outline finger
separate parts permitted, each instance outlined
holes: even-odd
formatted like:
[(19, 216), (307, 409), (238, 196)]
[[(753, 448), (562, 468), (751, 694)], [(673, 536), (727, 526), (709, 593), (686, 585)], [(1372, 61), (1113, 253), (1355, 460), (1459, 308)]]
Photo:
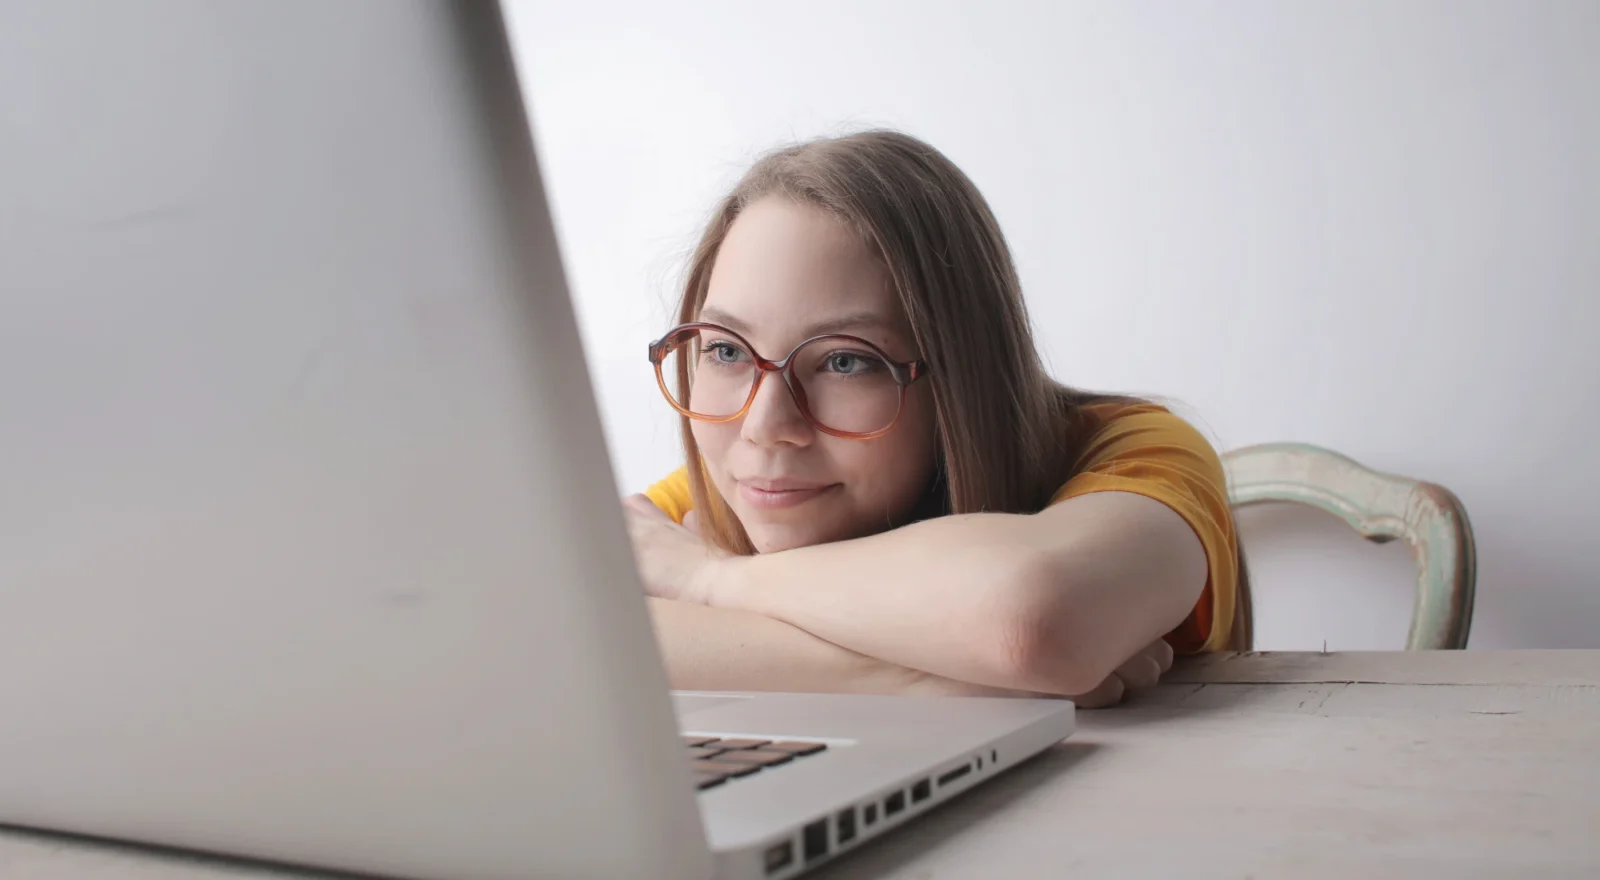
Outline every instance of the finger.
[(1150, 688), (1157, 684), (1162, 671), (1156, 659), (1142, 651), (1130, 659), (1116, 670), (1115, 675), (1123, 681), (1127, 689), (1134, 690)]
[(700, 533), (698, 512), (692, 509), (685, 514), (681, 524), (683, 527), (699, 535)]
[(1152, 656), (1156, 661), (1162, 673), (1169, 671), (1174, 663), (1174, 652), (1170, 644), (1164, 639), (1159, 639), (1144, 651), (1148, 656)]
[(648, 496), (641, 494), (632, 494), (623, 499), (625, 508), (639, 515), (661, 518), (667, 517)]
[(1087, 709), (1095, 709), (1114, 705), (1122, 700), (1125, 692), (1125, 686), (1118, 676), (1114, 674), (1109, 676), (1088, 693), (1071, 698), (1077, 707)]

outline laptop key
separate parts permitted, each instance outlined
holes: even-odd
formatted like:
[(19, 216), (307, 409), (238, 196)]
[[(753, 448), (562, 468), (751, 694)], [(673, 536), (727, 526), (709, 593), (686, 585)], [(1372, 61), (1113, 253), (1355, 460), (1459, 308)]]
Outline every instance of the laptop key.
[(716, 762), (749, 765), (761, 767), (775, 766), (793, 760), (793, 755), (785, 752), (758, 750), (738, 750), (725, 752), (715, 758)]
[(776, 741), (754, 738), (726, 738), (692, 735), (681, 735), (691, 764), (697, 789), (703, 790), (720, 785), (730, 779), (747, 777), (765, 769), (788, 764), (798, 758), (822, 752), (827, 748), (825, 744), (799, 741)]
[(752, 774), (760, 770), (760, 765), (723, 763), (711, 760), (698, 760), (691, 763), (692, 769), (698, 772), (716, 774), (726, 777), (740, 777)]
[(827, 748), (826, 744), (822, 743), (790, 741), (773, 742), (761, 747), (766, 750), (786, 752), (798, 757), (814, 754)]
[(725, 775), (715, 773), (695, 772), (693, 775), (697, 790), (702, 790), (714, 787), (723, 783), (729, 778)]

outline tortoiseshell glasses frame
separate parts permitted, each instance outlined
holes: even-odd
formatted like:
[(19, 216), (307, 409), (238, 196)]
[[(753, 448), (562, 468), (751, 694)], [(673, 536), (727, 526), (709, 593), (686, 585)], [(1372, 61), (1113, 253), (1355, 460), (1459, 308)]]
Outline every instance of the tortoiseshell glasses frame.
[[(753, 403), (765, 377), (771, 372), (781, 375), (801, 415), (816, 429), (833, 436), (849, 439), (867, 440), (883, 436), (897, 425), (904, 411), (907, 389), (928, 373), (926, 363), (921, 360), (901, 362), (891, 358), (877, 346), (859, 337), (842, 334), (823, 334), (801, 341), (782, 359), (772, 360), (761, 357), (743, 336), (724, 326), (707, 322), (692, 322), (677, 326), (649, 345), (649, 358), (654, 367), (660, 390), (671, 406), (684, 417), (712, 423), (732, 422), (744, 417)], [(882, 427), (868, 431), (845, 431), (825, 424), (814, 415), (804, 385), (794, 375), (795, 357), (802, 349), (825, 340), (836, 340), (864, 350), (880, 360), (895, 382), (897, 401), (893, 417)], [(732, 414), (718, 415), (695, 412), (679, 402), (668, 383), (663, 364), (671, 353), (708, 330), (726, 336), (748, 354), (757, 370), (749, 392), (741, 406)], [(677, 381), (686, 385), (691, 382), (687, 361), (679, 361)]]

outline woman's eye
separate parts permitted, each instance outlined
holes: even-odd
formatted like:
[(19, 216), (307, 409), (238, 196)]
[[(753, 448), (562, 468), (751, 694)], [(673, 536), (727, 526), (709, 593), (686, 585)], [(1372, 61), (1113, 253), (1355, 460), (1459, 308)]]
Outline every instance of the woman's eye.
[(880, 365), (876, 358), (850, 352), (836, 352), (828, 355), (824, 362), (825, 368), (828, 372), (848, 375), (859, 374), (871, 371)]
[(737, 363), (743, 354), (741, 350), (730, 343), (724, 342), (712, 342), (702, 346), (702, 353), (710, 355), (711, 359), (717, 362), (728, 364)]

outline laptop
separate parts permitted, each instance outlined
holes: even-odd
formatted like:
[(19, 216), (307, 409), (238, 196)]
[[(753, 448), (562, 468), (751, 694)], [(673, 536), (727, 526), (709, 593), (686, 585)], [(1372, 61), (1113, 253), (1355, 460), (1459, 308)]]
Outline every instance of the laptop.
[(373, 0), (168, 0), (131, 4), (57, 0), (0, 6), (0, 624), (0, 823), (416, 880), (793, 877), (903, 825), (1070, 735), (1070, 701), (670, 692), (642, 596), (501, 14), (495, 4)]

